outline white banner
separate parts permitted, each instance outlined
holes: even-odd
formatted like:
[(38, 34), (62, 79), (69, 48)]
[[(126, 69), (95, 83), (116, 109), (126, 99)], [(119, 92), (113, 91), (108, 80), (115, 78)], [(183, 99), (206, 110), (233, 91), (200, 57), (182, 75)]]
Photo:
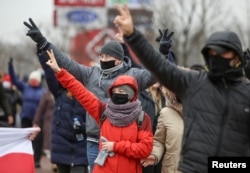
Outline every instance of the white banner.
[(35, 173), (34, 162), (32, 144), (28, 137), (32, 132), (37, 131), (37, 128), (0, 128), (0, 173)]

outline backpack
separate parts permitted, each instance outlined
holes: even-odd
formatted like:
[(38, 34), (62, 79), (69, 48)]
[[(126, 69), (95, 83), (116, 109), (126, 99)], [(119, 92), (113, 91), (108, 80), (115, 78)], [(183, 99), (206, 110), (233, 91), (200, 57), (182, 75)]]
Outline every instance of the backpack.
[[(140, 129), (144, 120), (144, 113), (145, 115), (144, 111), (141, 111), (141, 112), (138, 118), (137, 117), (137, 121), (138, 131)], [(106, 117), (105, 110), (101, 116), (100, 122), (101, 120), (100, 127), (104, 121), (105, 120), (107, 116)]]

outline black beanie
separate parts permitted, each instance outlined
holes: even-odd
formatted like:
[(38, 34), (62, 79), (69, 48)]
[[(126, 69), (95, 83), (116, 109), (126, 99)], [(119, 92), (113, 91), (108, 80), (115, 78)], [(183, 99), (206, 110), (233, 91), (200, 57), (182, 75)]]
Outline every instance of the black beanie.
[(110, 41), (106, 43), (105, 44), (102, 48), (100, 53), (102, 54), (106, 54), (114, 57), (120, 60), (123, 60), (124, 56), (124, 51), (120, 43), (116, 41)]

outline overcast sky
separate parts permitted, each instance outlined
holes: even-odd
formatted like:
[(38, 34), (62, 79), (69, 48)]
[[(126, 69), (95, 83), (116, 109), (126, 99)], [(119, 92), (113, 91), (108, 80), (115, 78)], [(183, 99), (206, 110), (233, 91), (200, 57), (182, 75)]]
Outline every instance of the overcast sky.
[[(19, 36), (25, 35), (26, 28), (23, 24), (23, 21), (28, 21), (29, 16), (30, 17), (34, 19), (34, 21), (44, 23), (50, 25), (52, 25), (53, 10), (54, 8), (53, 3), (55, 2), (52, 0), (0, 0), (0, 39), (3, 41), (7, 41), (7, 42), (15, 40), (20, 40)], [(16, 37), (17, 39), (14, 38)]]
[[(54, 0), (0, 0), (0, 40), (8, 42), (14, 42), (25, 36), (26, 28), (23, 24), (23, 21), (27, 21), (29, 17), (33, 18), (36, 23), (40, 23), (48, 25), (52, 25), (53, 14), (54, 6)], [(236, 12), (239, 13), (239, 20), (243, 21), (248, 19), (244, 19), (240, 13), (245, 12), (244, 8), (246, 0), (224, 0), (226, 4), (231, 5), (232, 12)]]

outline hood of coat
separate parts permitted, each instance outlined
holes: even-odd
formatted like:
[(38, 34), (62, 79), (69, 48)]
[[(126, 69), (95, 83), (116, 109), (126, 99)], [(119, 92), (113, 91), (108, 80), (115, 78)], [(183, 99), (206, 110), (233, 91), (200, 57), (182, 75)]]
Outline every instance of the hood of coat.
[(242, 62), (243, 60), (243, 54), (242, 45), (240, 40), (237, 34), (233, 32), (229, 31), (220, 31), (212, 34), (208, 39), (204, 47), (201, 51), (202, 55), (203, 54), (206, 64), (208, 61), (208, 51), (211, 45), (212, 46), (221, 46), (232, 50), (236, 52), (236, 53), (239, 57)]
[(126, 75), (120, 75), (122, 76), (118, 76), (115, 80), (111, 86), (108, 91), (109, 92), (109, 96), (111, 96), (112, 92), (112, 90), (114, 87), (118, 87), (123, 85), (127, 85), (133, 89), (135, 93), (133, 99), (130, 101), (135, 101), (138, 97), (138, 85), (136, 79), (134, 77)]

